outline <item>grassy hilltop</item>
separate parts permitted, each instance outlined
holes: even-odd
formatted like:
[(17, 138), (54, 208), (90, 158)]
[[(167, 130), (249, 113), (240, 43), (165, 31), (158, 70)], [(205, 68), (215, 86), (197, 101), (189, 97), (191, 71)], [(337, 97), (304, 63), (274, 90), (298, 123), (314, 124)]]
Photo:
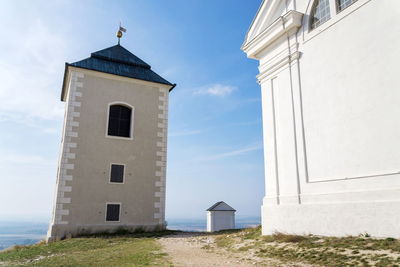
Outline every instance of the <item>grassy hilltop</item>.
[[(391, 238), (380, 239), (372, 238), (366, 234), (358, 237), (331, 237), (290, 235), (279, 233), (268, 236), (261, 236), (261, 229), (260, 227), (240, 230), (223, 231), (215, 233), (186, 233), (180, 232), (180, 238), (176, 236), (167, 237), (173, 245), (176, 239), (184, 240), (184, 246), (192, 252), (193, 250), (202, 251), (203, 258), (213, 255), (218, 255), (218, 259), (223, 258), (230, 260), (234, 259), (246, 266), (341, 266), (400, 266), (400, 240)], [(43, 242), (29, 246), (18, 246), (0, 253), (0, 267), (7, 266), (173, 266), (172, 262), (180, 262), (172, 255), (166, 255), (157, 239), (179, 232), (175, 231), (165, 231), (156, 233), (144, 233), (98, 236), (75, 238), (47, 244)], [(187, 254), (183, 253), (180, 257), (188, 258)]]
[(168, 234), (172, 233), (168, 231), (164, 231), (166, 232), (119, 235), (85, 237), (68, 239), (48, 244), (44, 242), (29, 246), (17, 246), (5, 252), (0, 252), (0, 266), (171, 266), (165, 258), (166, 254), (161, 252), (161, 246), (156, 242), (156, 238)]

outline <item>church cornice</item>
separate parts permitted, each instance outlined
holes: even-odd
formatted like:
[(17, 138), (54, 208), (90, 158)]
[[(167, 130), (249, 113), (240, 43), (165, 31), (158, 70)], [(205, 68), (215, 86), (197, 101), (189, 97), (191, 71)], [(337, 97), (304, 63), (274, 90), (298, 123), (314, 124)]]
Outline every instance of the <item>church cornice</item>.
[(284, 15), (280, 17), (264, 30), (252, 39), (244, 44), (241, 49), (246, 53), (249, 58), (258, 59), (258, 54), (263, 50), (267, 48), (272, 44), (278, 39), (287, 33), (291, 33), (296, 32), (301, 27), (303, 14), (297, 11), (291, 10)]

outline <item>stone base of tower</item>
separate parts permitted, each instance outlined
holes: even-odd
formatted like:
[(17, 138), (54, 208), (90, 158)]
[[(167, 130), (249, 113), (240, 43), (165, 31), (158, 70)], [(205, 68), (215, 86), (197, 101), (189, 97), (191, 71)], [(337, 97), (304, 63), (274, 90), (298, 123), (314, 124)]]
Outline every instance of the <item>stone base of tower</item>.
[(85, 235), (102, 234), (111, 234), (119, 232), (119, 231), (124, 232), (150, 232), (161, 231), (166, 229), (166, 224), (142, 225), (86, 225), (80, 225), (52, 224), (49, 228), (47, 235), (46, 242), (52, 242), (62, 240), (62, 239), (76, 237)]
[(267, 204), (262, 206), (262, 235), (269, 235), (278, 232), (302, 235), (309, 234), (329, 236), (346, 236), (351, 235), (355, 236), (367, 233), (372, 236), (377, 237), (389, 237), (400, 238), (400, 233), (399, 229), (400, 221), (400, 201), (387, 201), (383, 202), (365, 202), (343, 203), (303, 204), (289, 204), (275, 205)]

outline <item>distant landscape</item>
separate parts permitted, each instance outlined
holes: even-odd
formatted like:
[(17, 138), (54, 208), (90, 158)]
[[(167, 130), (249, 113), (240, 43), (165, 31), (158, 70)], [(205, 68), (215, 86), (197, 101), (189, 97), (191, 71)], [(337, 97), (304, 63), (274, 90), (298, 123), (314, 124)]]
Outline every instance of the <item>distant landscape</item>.
[[(171, 230), (193, 231), (197, 232), (206, 231), (206, 220), (204, 219), (170, 219), (168, 220), (167, 221), (167, 228)], [(261, 224), (261, 218), (259, 217), (237, 217), (235, 223), (235, 228), (240, 229), (244, 228), (255, 227)]]
[(36, 243), (41, 240), (45, 238), (48, 226), (48, 223), (17, 222), (9, 221), (7, 222), (0, 222), (0, 250), (7, 248), (14, 245), (27, 245)]
[[(0, 222), (0, 251), (14, 245), (27, 245), (34, 244), (45, 238), (47, 231), (48, 223), (16, 222), (8, 221), (10, 222)], [(167, 228), (172, 230), (193, 231), (206, 231), (206, 220), (205, 219), (171, 219), (167, 220), (168, 225)], [(238, 217), (236, 220), (236, 228), (240, 228), (255, 227), (261, 223), (260, 217)]]

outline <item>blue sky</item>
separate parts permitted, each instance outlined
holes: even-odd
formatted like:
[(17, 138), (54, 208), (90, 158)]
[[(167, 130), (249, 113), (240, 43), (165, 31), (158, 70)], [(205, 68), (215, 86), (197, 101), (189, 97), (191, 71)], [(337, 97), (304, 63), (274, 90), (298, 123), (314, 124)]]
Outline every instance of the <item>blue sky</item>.
[(167, 191), (167, 218), (201, 218), (205, 216), (205, 209), (216, 201), (223, 200), (238, 210), (238, 216), (259, 216), (261, 203), (264, 191), (260, 88), (256, 82), (257, 62), (246, 57), (239, 47), (262, 0), (200, 0), (64, 1), (2, 1), (0, 12), (0, 52), (0, 210), (0, 220), (21, 218), (49, 219), (52, 208), (64, 107), (64, 103), (59, 100), (65, 62), (74, 62), (87, 57), (93, 52), (116, 44), (115, 33), (120, 20), (127, 31), (121, 42), (123, 46), (151, 65), (152, 69), (168, 80), (178, 85), (170, 95)]

